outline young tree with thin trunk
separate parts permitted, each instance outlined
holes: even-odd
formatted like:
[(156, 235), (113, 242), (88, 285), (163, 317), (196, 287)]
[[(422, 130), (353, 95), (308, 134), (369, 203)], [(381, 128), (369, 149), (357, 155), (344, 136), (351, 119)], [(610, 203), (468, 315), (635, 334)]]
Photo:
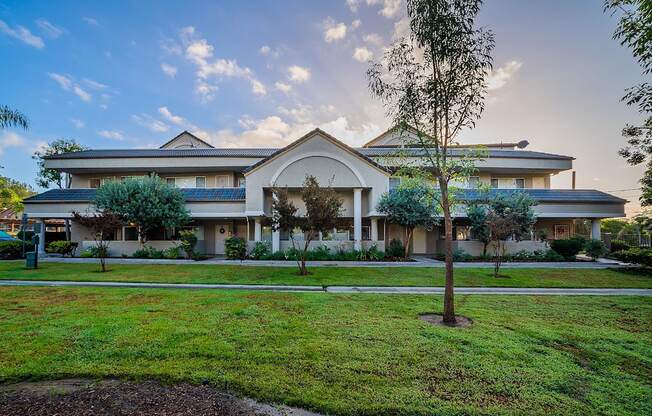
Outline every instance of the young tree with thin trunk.
[(453, 155), (451, 150), (460, 132), (466, 128), (473, 128), (484, 108), (484, 97), (487, 89), (486, 78), (492, 68), (493, 33), (477, 26), (475, 20), (482, 4), (482, 0), (406, 0), (410, 31), (408, 38), (398, 39), (385, 54), (383, 62), (373, 63), (368, 72), (369, 84), (372, 94), (384, 102), (389, 116), (393, 118), (399, 129), (404, 132), (409, 146), (419, 149), (423, 160), (421, 167), (428, 170), (436, 179), (439, 186), (441, 207), (444, 215), (446, 279), (443, 322), (450, 325), (455, 324), (452, 234), (453, 230), (452, 209), (456, 202), (454, 189), (450, 186), (451, 182), (461, 181), (473, 172), (475, 160), (480, 156), (472, 152)]
[(123, 224), (119, 217), (110, 211), (102, 211), (98, 213), (83, 215), (77, 212), (73, 212), (74, 221), (80, 225), (89, 229), (92, 234), (94, 239), (98, 257), (100, 261), (101, 268), (101, 272), (106, 272), (106, 259), (109, 253), (109, 247), (110, 243), (109, 236), (114, 233), (116, 229), (120, 228)]
[[(305, 205), (305, 215), (298, 215), (299, 210), (290, 199), (286, 188), (274, 188), (272, 206), (273, 212), (272, 221), (274, 230), (282, 230), (287, 231), (297, 257), (297, 263), (300, 275), (307, 275), (306, 260), (311, 241), (319, 237), (319, 233), (330, 232), (337, 226), (337, 222), (342, 212), (342, 200), (331, 187), (321, 187), (315, 177), (308, 175), (305, 180), (301, 192), (302, 199)], [(294, 233), (296, 228), (302, 231), (303, 237), (302, 246), (297, 247)]]

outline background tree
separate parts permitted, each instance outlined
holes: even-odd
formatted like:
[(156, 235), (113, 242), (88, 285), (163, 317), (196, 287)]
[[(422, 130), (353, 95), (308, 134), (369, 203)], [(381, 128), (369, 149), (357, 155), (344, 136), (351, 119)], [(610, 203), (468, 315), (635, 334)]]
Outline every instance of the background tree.
[(17, 213), (22, 212), (23, 208), (22, 200), (25, 198), (34, 194), (33, 189), (28, 185), (19, 181), (4, 176), (0, 176), (0, 208), (6, 209), (8, 208)]
[[(644, 118), (643, 122), (638, 125), (627, 125), (622, 129), (622, 134), (628, 145), (619, 151), (620, 155), (626, 159), (629, 164), (634, 165), (646, 163), (646, 169), (642, 179), (640, 180), (642, 193), (640, 201), (643, 206), (652, 206), (652, 160), (650, 156), (652, 152), (652, 85), (645, 82), (627, 89), (622, 101), (627, 105), (636, 107), (638, 111)], [(643, 75), (648, 76), (652, 71), (652, 3), (648, 0), (605, 0), (604, 9), (612, 14), (620, 17), (613, 37), (624, 46), (629, 47), (642, 69)]]
[(491, 242), (491, 234), (487, 222), (487, 211), (483, 206), (477, 203), (468, 204), (467, 213), (467, 217), (470, 223), (470, 228), (474, 238), (483, 243), (483, 256), (486, 256), (488, 244)]
[(403, 226), (405, 229), (404, 259), (409, 256), (410, 243), (415, 227), (421, 227), (428, 228), (434, 226), (438, 221), (437, 216), (439, 213), (439, 204), (437, 192), (432, 185), (418, 178), (403, 178), (400, 185), (395, 189), (381, 195), (377, 208), (378, 212), (385, 214), (387, 221)]
[(26, 129), (30, 126), (26, 116), (18, 111), (10, 109), (7, 105), (0, 105), (0, 129), (3, 129), (11, 127), (20, 127)]
[(119, 217), (110, 211), (106, 210), (95, 214), (91, 214), (83, 215), (77, 212), (73, 212), (74, 221), (90, 230), (94, 238), (97, 254), (100, 261), (101, 268), (101, 272), (106, 272), (106, 259), (109, 253), (109, 247), (110, 243), (109, 236), (113, 234), (116, 229), (120, 228), (123, 224)]
[[(273, 229), (278, 230), (284, 230), (288, 232), (294, 250), (297, 254), (297, 262), (300, 275), (307, 275), (306, 260), (308, 251), (311, 241), (318, 237), (319, 233), (330, 232), (337, 226), (337, 222), (342, 212), (342, 200), (331, 187), (321, 187), (315, 177), (307, 175), (300, 194), (305, 205), (305, 216), (298, 215), (298, 209), (289, 198), (287, 189), (277, 188), (273, 189)], [(304, 235), (303, 246), (298, 248), (295, 244), (294, 231), (297, 227)]]
[(385, 54), (383, 63), (374, 63), (368, 71), (369, 84), (372, 94), (384, 101), (388, 113), (402, 131), (408, 132), (408, 124), (413, 127), (406, 136), (411, 139), (409, 145), (420, 149), (423, 155), (423, 165), (434, 174), (439, 185), (441, 207), (444, 215), (446, 277), (443, 322), (447, 324), (455, 324), (453, 287), (452, 208), (455, 203), (455, 191), (448, 186), (453, 181), (461, 181), (473, 171), (477, 154), (468, 153), (462, 157), (452, 157), (449, 149), (463, 129), (473, 127), (484, 109), (484, 98), (487, 87), (485, 80), (492, 67), (491, 52), (494, 46), (494, 36), (490, 31), (476, 27), (475, 20), (482, 4), (482, 0), (406, 0), (410, 31), (409, 37), (397, 40)]
[(111, 211), (127, 224), (132, 224), (138, 229), (139, 241), (143, 246), (152, 231), (161, 227), (169, 228), (180, 227), (189, 222), (189, 214), (185, 206), (185, 198), (179, 189), (169, 186), (159, 176), (149, 176), (140, 178), (130, 178), (123, 181), (109, 181), (98, 188), (94, 202), (95, 206), (101, 211), (106, 210)]
[(536, 221), (536, 216), (532, 208), (537, 204), (530, 196), (522, 192), (514, 192), (507, 195), (497, 195), (491, 198), (486, 206), (486, 216), (485, 221), (494, 249), (494, 277), (499, 277), (499, 272), (504, 254), (504, 242), (511, 238), (519, 242), (525, 236), (531, 233), (533, 225)]

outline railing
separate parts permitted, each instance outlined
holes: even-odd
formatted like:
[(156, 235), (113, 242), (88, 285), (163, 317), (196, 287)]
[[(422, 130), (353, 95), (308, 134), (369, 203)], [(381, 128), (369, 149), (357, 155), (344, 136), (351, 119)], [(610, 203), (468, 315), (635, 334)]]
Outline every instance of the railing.
[(651, 236), (648, 234), (634, 233), (636, 234), (618, 234), (602, 233), (602, 240), (605, 244), (609, 245), (611, 241), (616, 240), (621, 240), (625, 242), (629, 245), (635, 247), (651, 247)]

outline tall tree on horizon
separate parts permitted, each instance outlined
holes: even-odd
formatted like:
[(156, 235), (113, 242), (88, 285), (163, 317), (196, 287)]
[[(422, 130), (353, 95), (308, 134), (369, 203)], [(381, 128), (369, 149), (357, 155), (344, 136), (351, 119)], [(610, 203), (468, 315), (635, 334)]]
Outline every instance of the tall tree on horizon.
[(423, 168), (439, 186), (440, 202), (444, 218), (446, 279), (444, 299), (443, 323), (453, 326), (456, 322), (454, 310), (454, 280), (452, 238), (453, 231), (452, 210), (456, 202), (454, 187), (448, 186), (453, 182), (462, 181), (475, 171), (475, 162), (480, 155), (470, 152), (460, 157), (452, 157), (450, 150), (462, 130), (474, 127), (484, 108), (484, 99), (487, 88), (486, 78), (491, 71), (493, 62), (491, 55), (495, 42), (493, 33), (476, 25), (475, 20), (482, 4), (482, 0), (407, 0), (407, 14), (409, 19), (410, 35), (406, 38), (398, 39), (384, 55), (383, 61), (373, 63), (367, 73), (372, 94), (382, 100), (389, 115), (413, 147), (419, 148), (423, 155)]

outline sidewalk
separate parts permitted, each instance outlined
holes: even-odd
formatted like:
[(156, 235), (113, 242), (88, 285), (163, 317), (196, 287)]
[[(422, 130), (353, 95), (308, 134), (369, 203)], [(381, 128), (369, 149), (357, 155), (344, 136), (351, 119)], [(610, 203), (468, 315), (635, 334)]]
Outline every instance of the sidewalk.
[[(180, 264), (213, 265), (262, 266), (285, 267), (297, 267), (295, 261), (265, 260), (231, 260), (215, 258), (202, 261), (184, 260), (150, 259), (118, 258), (109, 258), (107, 264)], [(307, 261), (307, 267), (426, 267), (441, 268), (445, 267), (444, 262), (425, 257), (415, 257), (409, 262), (376, 262), (354, 261)], [(597, 269), (626, 266), (626, 264), (613, 260), (599, 259), (595, 262), (508, 262), (502, 263), (501, 268), (552, 268)], [(50, 257), (40, 257), (38, 261), (45, 262), (72, 263), (95, 263), (99, 260), (92, 258), (72, 258)], [(494, 264), (490, 262), (457, 262), (453, 265), (457, 268), (493, 268)]]
[[(419, 287), (343, 286), (328, 286), (254, 285), (224, 284), (178, 284), (156, 283), (111, 282), (40, 281), (30, 280), (5, 280), (0, 282), (0, 286), (65, 287), (95, 287), (157, 289), (227, 290), (271, 291), (276, 292), (315, 292), (341, 294), (361, 293), (380, 294), (398, 294), (438, 295), (444, 293), (444, 287)], [(575, 296), (652, 296), (652, 289), (584, 288), (580, 289), (564, 288), (509, 288), (487, 287), (456, 287), (455, 292), (459, 294), (494, 295), (552, 295)]]

